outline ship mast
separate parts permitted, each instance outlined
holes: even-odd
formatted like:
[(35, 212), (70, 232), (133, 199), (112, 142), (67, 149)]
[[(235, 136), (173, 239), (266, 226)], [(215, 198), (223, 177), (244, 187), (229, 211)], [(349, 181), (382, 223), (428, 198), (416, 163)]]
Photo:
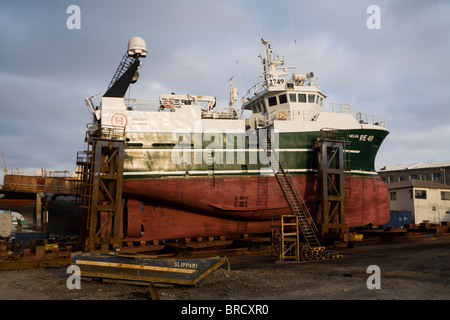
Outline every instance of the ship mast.
[[(266, 56), (264, 57), (260, 55), (261, 60), (263, 65), (264, 72), (263, 76), (267, 85), (269, 82), (278, 80), (280, 77), (288, 75), (287, 69), (293, 68), (295, 67), (287, 67), (279, 68), (285, 64), (284, 57), (281, 60), (280, 57), (281, 56), (273, 54), (270, 43), (272, 41), (270, 40), (261, 39), (262, 42), (266, 49)], [(281, 71), (276, 69), (283, 69)]]
[(231, 111), (234, 111), (234, 105), (237, 101), (238, 100), (237, 98), (238, 94), (237, 92), (237, 88), (234, 88), (232, 84), (232, 80), (234, 76), (229, 79), (230, 83), (230, 100), (229, 104)]

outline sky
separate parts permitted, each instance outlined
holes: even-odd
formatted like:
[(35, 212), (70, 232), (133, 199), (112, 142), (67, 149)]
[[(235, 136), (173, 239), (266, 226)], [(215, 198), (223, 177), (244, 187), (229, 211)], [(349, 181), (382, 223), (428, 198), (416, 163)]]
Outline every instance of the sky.
[[(262, 71), (259, 56), (263, 51), (260, 38), (270, 39), (275, 53), (285, 57), (287, 66), (296, 66), (296, 73), (314, 72), (328, 101), (348, 103), (361, 112), (384, 117), (390, 133), (378, 152), (376, 166), (450, 160), (450, 43), (450, 1), (444, 0), (315, 0), (145, 0), (119, 0), (71, 1), (53, 0), (30, 1), (1, 0), (0, 5), (0, 144), (8, 171), (15, 168), (41, 168), (73, 171), (76, 166), (76, 152), (84, 150), (85, 125), (92, 121), (83, 98), (105, 92), (127, 48), (128, 40), (135, 35), (146, 40), (148, 56), (143, 59), (138, 82), (131, 85), (127, 96), (140, 99), (158, 99), (160, 94), (174, 92), (178, 94), (211, 95), (218, 99), (218, 106), (228, 106), (229, 80), (233, 76), (233, 83), (238, 89), (239, 97), (258, 81)], [(380, 9), (377, 17), (368, 8), (374, 4)], [(79, 16), (67, 8), (75, 4), (80, 10)], [(368, 28), (368, 23), (378, 23), (379, 29)], [(80, 29), (68, 28), (78, 22)]]

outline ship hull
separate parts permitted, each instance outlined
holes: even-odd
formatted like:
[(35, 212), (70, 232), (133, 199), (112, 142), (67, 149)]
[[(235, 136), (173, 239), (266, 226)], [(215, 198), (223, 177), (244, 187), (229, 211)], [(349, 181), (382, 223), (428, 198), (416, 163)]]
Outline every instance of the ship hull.
[[(272, 216), (292, 213), (275, 176), (266, 176), (184, 177), (173, 177), (138, 179), (129, 179), (124, 181), (123, 192), (125, 199), (123, 219), (123, 237), (129, 240), (143, 241), (186, 238), (271, 233)], [(346, 179), (347, 203), (346, 223), (348, 227), (359, 227), (367, 225), (385, 225), (389, 220), (388, 191), (383, 181), (378, 176), (352, 176)], [(292, 176), (312, 216), (316, 216), (317, 206), (317, 174), (298, 174)]]
[[(154, 147), (172, 141), (169, 134), (154, 135), (128, 132), (131, 141), (142, 141), (142, 147), (125, 146), (125, 169), (123, 185), (123, 193), (125, 200), (123, 219), (123, 236), (128, 239), (143, 240), (156, 240), (181, 238), (271, 233), (272, 216), (291, 214), (291, 209), (272, 170), (263, 157), (266, 153), (261, 145), (251, 147), (248, 142), (243, 148), (226, 149), (227, 136), (222, 137), (223, 144), (217, 147), (211, 158), (204, 137), (192, 134), (186, 134), (187, 149)], [(389, 220), (389, 205), (387, 188), (374, 169), (374, 160), (379, 147), (387, 134), (386, 130), (375, 127), (370, 129), (341, 130), (340, 136), (347, 136), (351, 146), (345, 150), (351, 166), (345, 177), (346, 221), (348, 227), (362, 227), (368, 225), (385, 225)], [(275, 136), (279, 143), (278, 156), (291, 176), (312, 217), (318, 222), (317, 212), (319, 204), (317, 157), (314, 147), (314, 140), (322, 135), (320, 131), (286, 131), (290, 128), (284, 128)], [(183, 160), (174, 162), (174, 154)], [(213, 159), (213, 164), (207, 164), (207, 159)], [(257, 161), (252, 161), (252, 156), (258, 156)], [(198, 139), (204, 142), (196, 147)]]

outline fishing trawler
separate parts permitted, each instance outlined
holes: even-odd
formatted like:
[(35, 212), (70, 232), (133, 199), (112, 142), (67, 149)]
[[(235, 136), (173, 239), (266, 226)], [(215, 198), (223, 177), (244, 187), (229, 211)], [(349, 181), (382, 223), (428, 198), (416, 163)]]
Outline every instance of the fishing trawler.
[[(284, 67), (284, 60), (274, 54), (269, 40), (262, 40), (266, 56), (260, 56), (263, 68), (263, 80), (249, 89), (242, 99), (240, 114), (236, 109), (237, 91), (230, 80), (230, 104), (225, 112), (215, 111), (216, 101), (215, 96), (163, 94), (156, 100), (125, 99), (128, 86), (139, 78), (140, 59), (148, 56), (144, 39), (133, 37), (128, 44), (128, 49), (100, 103), (96, 103), (96, 97), (86, 98), (87, 107), (92, 111), (94, 127), (111, 126), (124, 129), (125, 135), (123, 187), (122, 235), (124, 239), (141, 241), (270, 233), (273, 215), (291, 214), (291, 208), (276, 179), (266, 146), (261, 141), (261, 136), (271, 136), (271, 146), (293, 181), (306, 206), (313, 216), (317, 211), (317, 197), (318, 175), (314, 146), (315, 139), (328, 132), (339, 133), (348, 143), (345, 152), (349, 160), (346, 183), (346, 223), (348, 227), (386, 224), (389, 220), (388, 192), (384, 183), (378, 176), (373, 164), (377, 153), (388, 132), (383, 118), (357, 112), (350, 104), (328, 102), (312, 72), (305, 74), (294, 73), (288, 79), (288, 68)], [(243, 116), (245, 111), (252, 113), (246, 120)]]

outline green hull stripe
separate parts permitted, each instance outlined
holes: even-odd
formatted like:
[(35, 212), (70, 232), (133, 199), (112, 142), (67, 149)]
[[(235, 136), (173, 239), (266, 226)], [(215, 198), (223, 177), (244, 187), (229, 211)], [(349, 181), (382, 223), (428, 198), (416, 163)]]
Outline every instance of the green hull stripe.
[[(233, 149), (217, 148), (212, 151), (207, 149), (209, 145), (204, 142), (202, 146), (186, 143), (184, 148), (177, 146), (173, 149), (166, 146), (171, 138), (171, 134), (136, 133), (131, 135), (131, 142), (144, 141), (141, 147), (126, 147), (124, 172), (126, 176), (161, 175), (209, 175), (213, 173), (217, 175), (252, 174), (259, 174), (261, 167), (267, 167), (268, 162), (263, 149), (253, 145), (249, 147), (248, 142), (244, 148), (237, 147)], [(336, 134), (344, 135), (346, 140), (350, 142), (349, 147), (345, 151), (350, 162), (350, 169), (354, 174), (371, 175), (377, 174), (374, 167), (376, 155), (381, 144), (388, 132), (384, 130), (368, 129), (340, 131)], [(290, 172), (315, 172), (316, 164), (316, 154), (313, 148), (313, 142), (322, 134), (319, 132), (287, 132), (279, 133), (279, 158)], [(194, 136), (198, 138), (198, 134), (191, 134), (191, 141), (195, 143)], [(150, 145), (161, 145), (166, 147), (160, 148), (156, 147), (147, 147)], [(225, 138), (222, 147), (226, 147)]]

